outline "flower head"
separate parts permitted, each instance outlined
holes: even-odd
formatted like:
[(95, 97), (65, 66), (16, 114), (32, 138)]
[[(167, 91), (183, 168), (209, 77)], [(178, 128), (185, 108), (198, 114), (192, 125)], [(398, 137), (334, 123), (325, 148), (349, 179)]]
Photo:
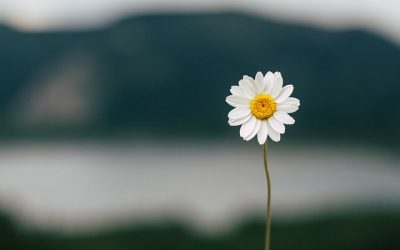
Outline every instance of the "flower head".
[(283, 86), (283, 78), (279, 72), (267, 72), (265, 76), (259, 71), (254, 79), (246, 75), (239, 82), (239, 86), (236, 85), (231, 87), (230, 92), (233, 94), (226, 98), (226, 102), (235, 108), (228, 113), (229, 123), (232, 126), (241, 126), (240, 135), (246, 141), (250, 140), (257, 135), (258, 142), (262, 145), (266, 142), (268, 136), (275, 142), (280, 141), (280, 135), (285, 133), (285, 125), (294, 124), (295, 120), (288, 114), (298, 110), (300, 104), (299, 100), (290, 96), (294, 90), (293, 85), (289, 85)]

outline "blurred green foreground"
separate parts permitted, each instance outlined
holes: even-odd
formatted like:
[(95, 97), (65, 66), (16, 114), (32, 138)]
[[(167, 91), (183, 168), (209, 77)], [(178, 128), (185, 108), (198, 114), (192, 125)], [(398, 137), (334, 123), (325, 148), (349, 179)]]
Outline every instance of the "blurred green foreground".
[[(93, 250), (104, 249), (123, 250), (127, 249), (144, 250), (167, 250), (216, 249), (220, 250), (249, 249), (263, 249), (264, 225), (261, 219), (249, 220), (231, 231), (224, 234), (209, 236), (195, 232), (182, 224), (170, 222), (166, 223), (134, 225), (101, 232), (93, 234), (71, 235), (23, 229), (17, 226), (11, 218), (3, 214), (0, 218), (0, 249), (13, 250), (11, 249), (37, 250), (53, 249), (62, 250), (89, 249)], [(371, 214), (367, 215), (353, 215), (331, 216), (307, 222), (287, 223), (273, 223), (272, 230), (272, 250), (302, 250), (323, 249), (328, 250), (332, 249), (353, 250), (396, 250), (400, 249), (399, 233), (400, 223), (400, 214)]]

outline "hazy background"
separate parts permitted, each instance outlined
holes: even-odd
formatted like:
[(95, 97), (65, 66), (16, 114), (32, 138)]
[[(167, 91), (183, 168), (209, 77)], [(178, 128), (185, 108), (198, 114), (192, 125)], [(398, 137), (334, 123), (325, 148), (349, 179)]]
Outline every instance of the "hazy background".
[(263, 243), (266, 193), (261, 148), (256, 142), (243, 142), (237, 127), (228, 127), (227, 114), (230, 108), (224, 101), (230, 89), (245, 74), (254, 76), (257, 71), (282, 71), (285, 84), (295, 84), (294, 95), (303, 102), (299, 111), (293, 114), (297, 124), (288, 127), (280, 143), (270, 143), (269, 161), (272, 175), (273, 203), (272, 249), (399, 249), (398, 232), (400, 225), (400, 106), (398, 97), (400, 73), (400, 3), (393, 1), (247, 1), (192, 1), (64, 0), (2, 0), (0, 7), (0, 247), (7, 249), (262, 249)]

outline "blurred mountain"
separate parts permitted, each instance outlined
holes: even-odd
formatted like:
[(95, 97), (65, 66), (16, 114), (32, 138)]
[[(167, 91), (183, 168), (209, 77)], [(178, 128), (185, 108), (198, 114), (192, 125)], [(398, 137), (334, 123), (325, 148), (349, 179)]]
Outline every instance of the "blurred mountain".
[(72, 32), (36, 33), (21, 33), (0, 25), (0, 135), (8, 136), (44, 134), (99, 135), (126, 133), (135, 135), (228, 136), (236, 135), (237, 131), (227, 128), (227, 113), (230, 108), (225, 102), (230, 86), (237, 83), (243, 74), (254, 76), (257, 71), (282, 71), (285, 83), (295, 84), (294, 96), (302, 100), (301, 109), (293, 115), (296, 119), (296, 129), (288, 128), (287, 132), (302, 138), (316, 139), (321, 137), (344, 139), (357, 142), (388, 143), (399, 145), (400, 131), (400, 105), (397, 97), (400, 90), (400, 48), (388, 41), (368, 32), (356, 30), (340, 31), (329, 31), (300, 25), (274, 22), (260, 17), (236, 13), (214, 14), (156, 14), (129, 18), (99, 30)]

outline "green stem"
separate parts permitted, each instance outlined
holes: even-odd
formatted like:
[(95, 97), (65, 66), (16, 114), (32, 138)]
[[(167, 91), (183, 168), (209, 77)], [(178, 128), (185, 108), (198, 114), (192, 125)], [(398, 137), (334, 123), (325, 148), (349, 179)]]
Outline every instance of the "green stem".
[(265, 250), (269, 250), (270, 248), (270, 237), (271, 217), (271, 186), (270, 175), (268, 170), (267, 155), (267, 142), (263, 145), (264, 159), (264, 164), (267, 182), (267, 191), (268, 195), (267, 202), (266, 217), (265, 244)]

